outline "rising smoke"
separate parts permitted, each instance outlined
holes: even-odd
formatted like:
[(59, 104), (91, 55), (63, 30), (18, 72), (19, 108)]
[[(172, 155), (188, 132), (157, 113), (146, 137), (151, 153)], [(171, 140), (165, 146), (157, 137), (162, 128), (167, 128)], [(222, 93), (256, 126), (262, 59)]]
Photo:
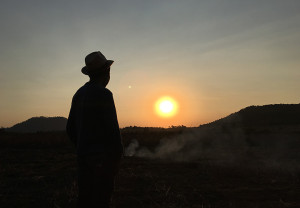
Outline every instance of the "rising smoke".
[(281, 168), (285, 168), (294, 169), (299, 168), (299, 154), (290, 151), (292, 146), (299, 143), (295, 135), (272, 135), (270, 134), (254, 135), (245, 134), (243, 130), (239, 128), (229, 128), (225, 130), (221, 127), (215, 127), (213, 128), (203, 128), (195, 129), (185, 133), (169, 138), (162, 139), (157, 147), (152, 151), (146, 147), (140, 146), (137, 140), (133, 140), (126, 149), (125, 154), (128, 156), (133, 156), (154, 159), (160, 159), (178, 161), (197, 161), (201, 160), (216, 164), (233, 165), (238, 165), (258, 167)]

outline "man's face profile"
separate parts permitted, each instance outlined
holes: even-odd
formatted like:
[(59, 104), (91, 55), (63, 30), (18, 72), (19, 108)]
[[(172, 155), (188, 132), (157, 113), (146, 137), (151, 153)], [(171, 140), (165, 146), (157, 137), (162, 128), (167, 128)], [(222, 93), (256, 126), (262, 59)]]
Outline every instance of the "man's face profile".
[(107, 74), (105, 75), (104, 82), (104, 86), (106, 87), (110, 80), (110, 67), (106, 70), (108, 70)]

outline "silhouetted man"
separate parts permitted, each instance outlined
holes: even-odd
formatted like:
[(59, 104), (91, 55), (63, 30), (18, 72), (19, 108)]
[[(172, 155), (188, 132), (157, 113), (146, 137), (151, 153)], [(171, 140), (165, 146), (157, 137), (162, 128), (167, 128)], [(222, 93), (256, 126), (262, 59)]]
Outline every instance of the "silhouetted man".
[(67, 132), (72, 142), (76, 145), (78, 158), (79, 170), (78, 184), (79, 192), (78, 203), (79, 207), (109, 207), (114, 185), (114, 179), (117, 172), (120, 159), (123, 153), (123, 149), (113, 97), (111, 92), (105, 88), (110, 79), (110, 67), (114, 61), (107, 60), (103, 54), (98, 51), (87, 55), (85, 59), (86, 66), (81, 69), (82, 73), (90, 77), (90, 81), (80, 88), (73, 97), (72, 104), (67, 124)]

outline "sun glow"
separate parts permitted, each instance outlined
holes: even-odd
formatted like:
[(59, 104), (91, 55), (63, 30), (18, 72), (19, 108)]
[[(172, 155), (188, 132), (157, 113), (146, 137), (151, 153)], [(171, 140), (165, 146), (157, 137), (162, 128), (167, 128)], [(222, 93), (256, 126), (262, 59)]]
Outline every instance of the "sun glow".
[(155, 109), (157, 114), (162, 117), (171, 117), (175, 115), (176, 115), (178, 107), (177, 102), (175, 100), (170, 97), (161, 97), (155, 104)]

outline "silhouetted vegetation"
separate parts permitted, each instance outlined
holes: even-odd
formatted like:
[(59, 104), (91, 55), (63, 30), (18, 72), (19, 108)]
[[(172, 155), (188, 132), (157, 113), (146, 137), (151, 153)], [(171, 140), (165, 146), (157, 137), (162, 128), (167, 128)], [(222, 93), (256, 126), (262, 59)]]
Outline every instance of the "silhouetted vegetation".
[(5, 128), (3, 127), (1, 127), (0, 130), (0, 134), (5, 132)]

